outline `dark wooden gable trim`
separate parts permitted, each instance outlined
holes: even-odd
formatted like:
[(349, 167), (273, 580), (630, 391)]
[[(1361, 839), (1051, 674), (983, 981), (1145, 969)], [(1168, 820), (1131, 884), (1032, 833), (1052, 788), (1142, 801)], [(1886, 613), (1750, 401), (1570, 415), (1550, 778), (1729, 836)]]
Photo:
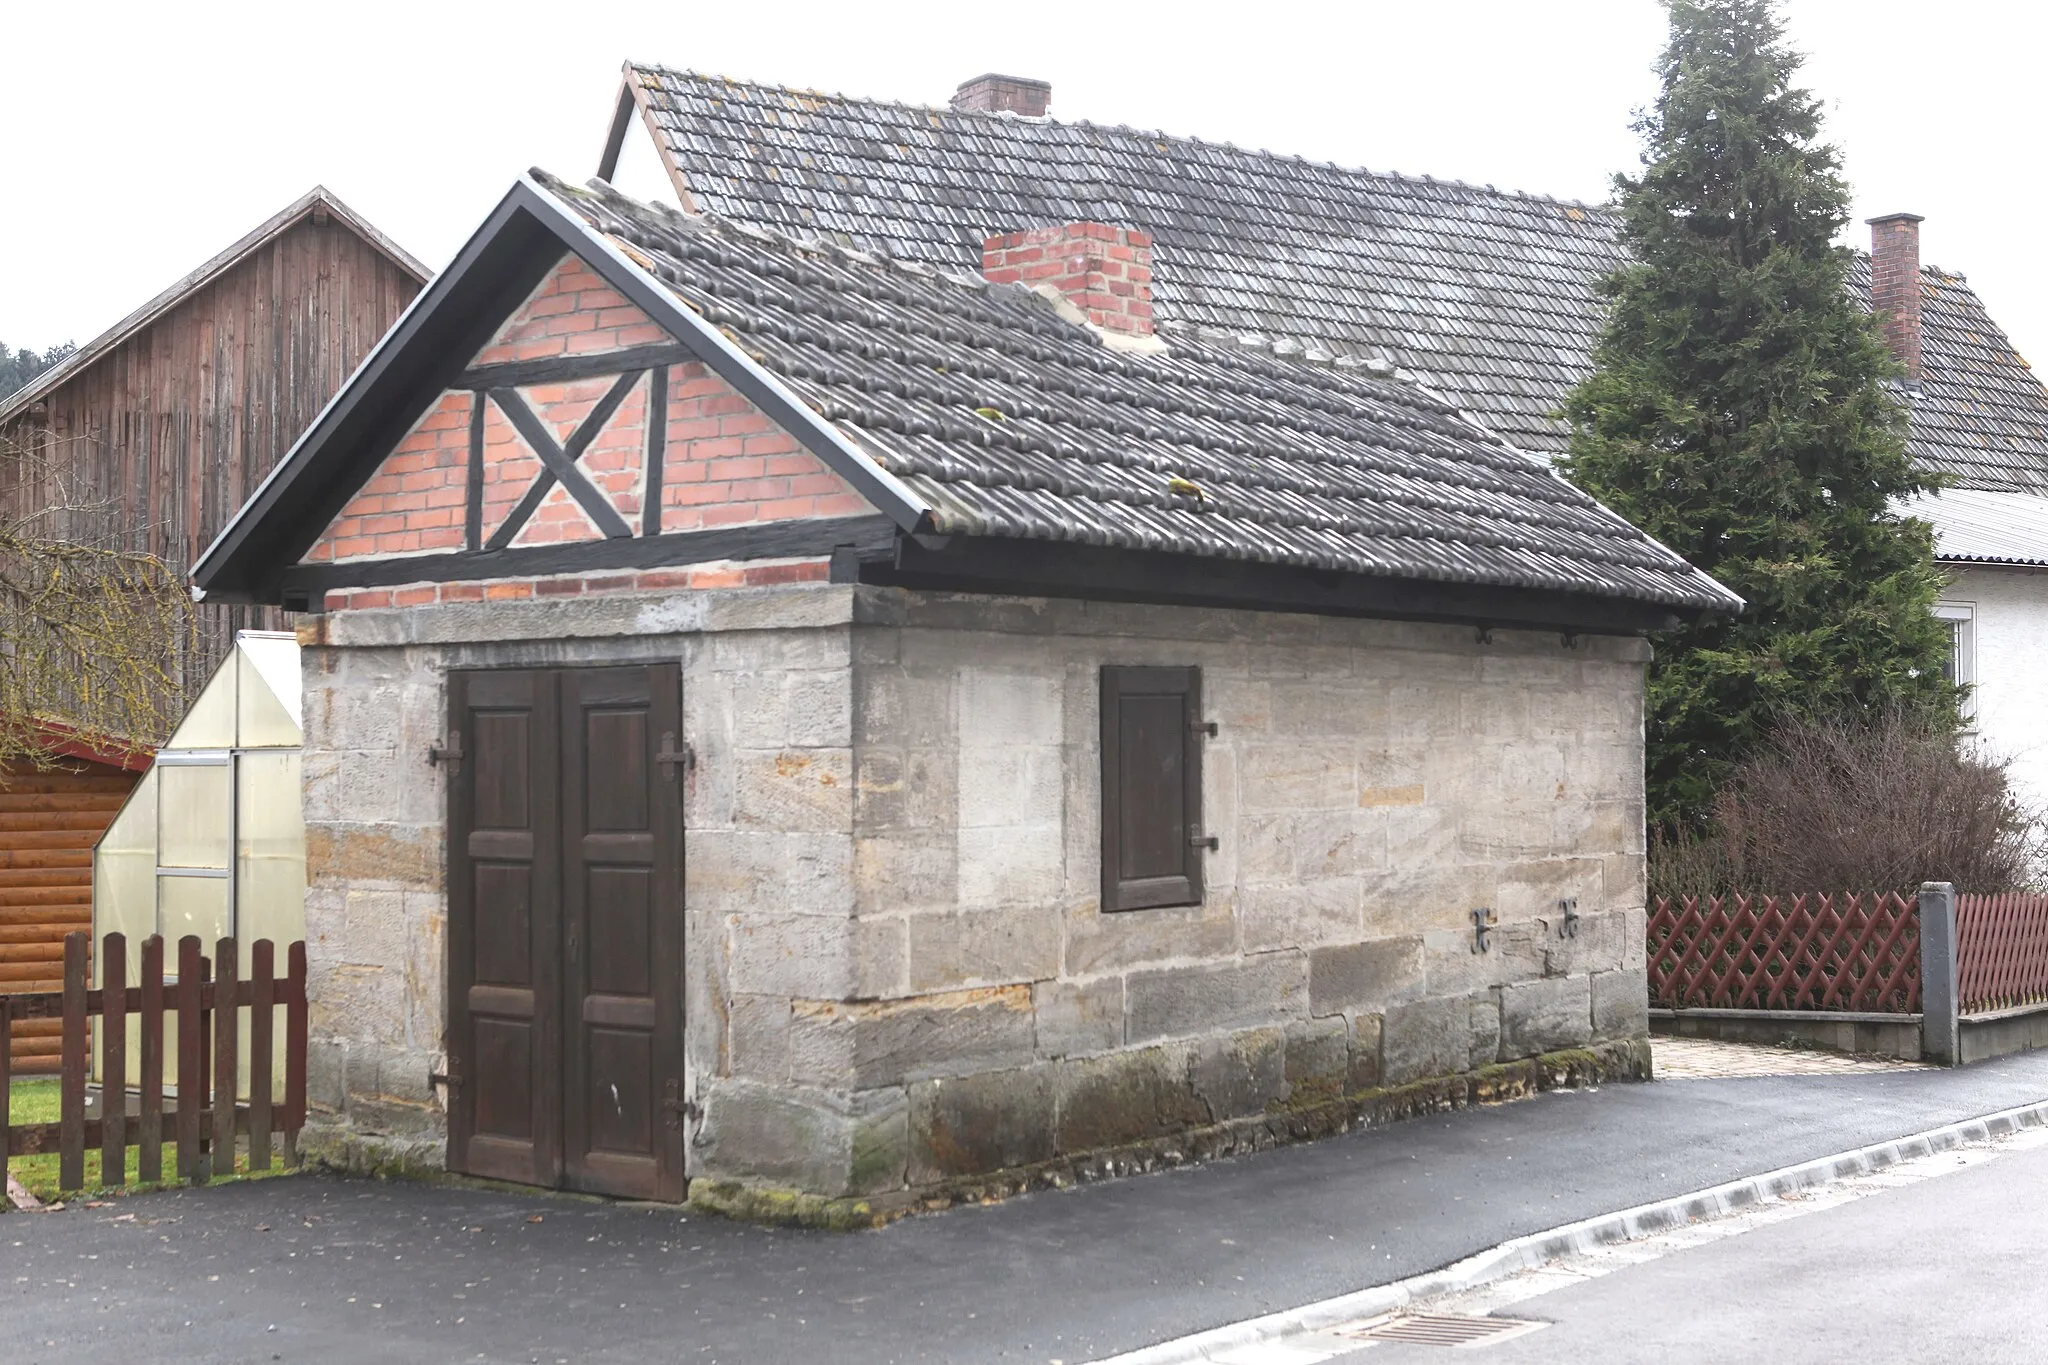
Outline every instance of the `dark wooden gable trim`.
[[(446, 270), (420, 295), (197, 563), (192, 578), (206, 596), (219, 601), (280, 601), (284, 578), (420, 416), (448, 390), (463, 388), (468, 363), (566, 251), (574, 254), (676, 339), (681, 357), (702, 362), (903, 530), (929, 529), (930, 512), (924, 501), (855, 446), (732, 341), (680, 303), (667, 289), (531, 178), (519, 180)], [(650, 367), (661, 358), (639, 350), (590, 357), (599, 374)]]
[(295, 610), (320, 610), (322, 596), (330, 590), (434, 582), (481, 581), (771, 558), (869, 557), (888, 554), (898, 531), (889, 518), (879, 516), (805, 519), (657, 535), (294, 566), (283, 573), (280, 593)]

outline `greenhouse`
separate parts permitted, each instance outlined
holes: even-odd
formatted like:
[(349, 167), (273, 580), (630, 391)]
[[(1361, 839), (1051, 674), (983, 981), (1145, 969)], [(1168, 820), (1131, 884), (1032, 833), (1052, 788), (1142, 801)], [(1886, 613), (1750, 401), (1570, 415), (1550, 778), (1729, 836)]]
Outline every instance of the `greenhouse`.
[[(292, 634), (244, 631), (99, 841), (93, 859), (93, 942), (119, 931), (135, 946), (154, 933), (163, 935), (167, 965), (175, 961), (177, 940), (197, 935), (210, 958), (219, 939), (232, 936), (240, 943), (240, 969), (249, 970), (251, 944), (265, 938), (276, 944), (281, 965), (285, 946), (304, 937), (305, 839), (300, 796), (302, 731), (299, 648)], [(128, 953), (130, 985), (139, 983), (139, 952)]]

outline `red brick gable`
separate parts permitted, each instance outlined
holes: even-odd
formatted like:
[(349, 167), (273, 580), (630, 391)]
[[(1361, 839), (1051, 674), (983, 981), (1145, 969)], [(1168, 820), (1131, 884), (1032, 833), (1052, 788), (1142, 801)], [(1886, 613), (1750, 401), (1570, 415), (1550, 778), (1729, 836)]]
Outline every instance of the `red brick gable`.
[[(638, 377), (575, 463), (634, 536), (801, 519), (855, 516), (872, 511), (870, 504), (709, 367), (693, 362), (667, 366), (658, 523), (647, 515), (649, 429), (654, 372)], [(304, 558), (310, 564), (454, 553), (466, 549), (472, 426), (479, 404), (482, 412), (480, 546), (488, 546), (545, 472), (545, 465), (494, 397), (466, 390), (447, 390), (342, 509)], [(667, 333), (571, 254), (563, 259), (470, 362), (475, 367), (620, 352), (671, 341)], [(518, 386), (513, 391), (563, 447), (620, 379), (616, 374)], [(507, 543), (519, 547), (604, 539), (604, 530), (570, 492), (557, 482)]]

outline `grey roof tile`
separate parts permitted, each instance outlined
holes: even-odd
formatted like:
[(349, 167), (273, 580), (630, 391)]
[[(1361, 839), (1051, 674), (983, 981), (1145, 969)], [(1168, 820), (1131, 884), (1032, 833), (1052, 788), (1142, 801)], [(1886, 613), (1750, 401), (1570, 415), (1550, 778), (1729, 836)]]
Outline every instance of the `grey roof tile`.
[[(663, 283), (936, 510), (938, 531), (1156, 550), (1414, 579), (1544, 589), (1694, 608), (1735, 609), (1734, 596), (1557, 476), (1544, 460), (1515, 449), (1429, 392), (1354, 368), (1285, 359), (1228, 342), (1181, 335), (1164, 356), (1121, 353), (1026, 289), (872, 260), (733, 223), (645, 206), (600, 185), (581, 190), (535, 172), (536, 179), (600, 232), (621, 243)], [(1200, 496), (1174, 492), (1172, 479), (1192, 481)]]
[[(1562, 451), (1566, 430), (1552, 414), (1586, 369), (1601, 319), (1594, 283), (1623, 259), (1608, 209), (1451, 182), (1354, 169), (1134, 129), (898, 104), (757, 84), (653, 66), (634, 66), (664, 150), (703, 209), (802, 236), (825, 236), (957, 270), (978, 271), (985, 236), (1026, 226), (1088, 219), (1148, 229), (1157, 241), (1153, 293), (1160, 322), (1306, 340), (1406, 367), (1523, 450)], [(1960, 276), (1926, 270), (1923, 385), (1912, 405), (1914, 457), (1971, 488), (2048, 490), (2048, 395)], [(1867, 300), (1867, 262), (1854, 284)]]

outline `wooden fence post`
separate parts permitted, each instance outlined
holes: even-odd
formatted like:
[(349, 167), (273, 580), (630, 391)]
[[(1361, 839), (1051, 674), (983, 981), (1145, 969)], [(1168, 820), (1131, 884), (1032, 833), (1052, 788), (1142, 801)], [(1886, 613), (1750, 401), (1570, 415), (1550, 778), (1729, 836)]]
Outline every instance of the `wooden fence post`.
[(308, 1004), (308, 973), (305, 941), (293, 941), (288, 950), (287, 1041), (286, 1109), (284, 1155), (287, 1166), (295, 1168), (299, 1165), (298, 1138), (307, 1114)]
[(205, 1053), (200, 994), (205, 980), (198, 936), (188, 935), (179, 939), (177, 995), (177, 1094), (175, 1118), (179, 1178), (191, 1184), (204, 1181), (201, 1147), (200, 1116), (205, 1104), (201, 1060)]
[(239, 979), (239, 946), (234, 938), (222, 938), (217, 942), (214, 963), (214, 1066), (213, 1073), (212, 1176), (232, 1175), (235, 1169), (238, 1086), (238, 1020), (237, 987)]
[(1951, 1066), (1961, 1064), (1955, 891), (1951, 882), (1923, 882), (1919, 892), (1922, 1017), (1921, 1059)]
[(101, 948), (102, 990), (101, 1033), (102, 1187), (119, 1188), (127, 1183), (126, 1151), (128, 1143), (127, 1125), (126, 1042), (127, 1017), (126, 1002), (127, 963), (125, 934), (112, 932), (103, 937)]
[(273, 1122), (273, 1035), (275, 992), (273, 943), (266, 938), (252, 944), (250, 1026), (249, 1031), (250, 1073), (249, 1170), (253, 1173), (269, 1170), (272, 1158), (271, 1138)]
[(162, 1111), (164, 1063), (164, 995), (163, 970), (164, 944), (161, 935), (151, 935), (142, 942), (141, 956), (140, 1084), (137, 1180), (148, 1184), (162, 1181), (161, 1151), (163, 1140)]
[(81, 930), (66, 935), (64, 946), (60, 1098), (60, 1191), (78, 1191), (84, 1186), (85, 1114), (85, 1093), (90, 1034), (87, 1010), (88, 972), (87, 943), (89, 935)]

